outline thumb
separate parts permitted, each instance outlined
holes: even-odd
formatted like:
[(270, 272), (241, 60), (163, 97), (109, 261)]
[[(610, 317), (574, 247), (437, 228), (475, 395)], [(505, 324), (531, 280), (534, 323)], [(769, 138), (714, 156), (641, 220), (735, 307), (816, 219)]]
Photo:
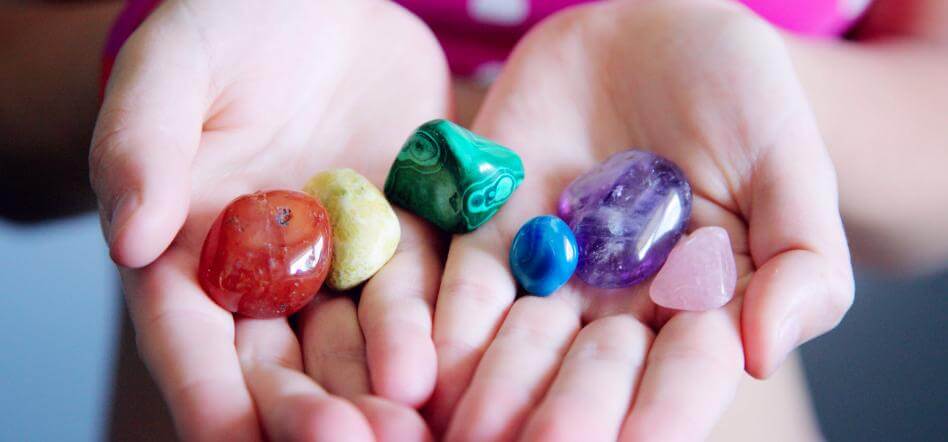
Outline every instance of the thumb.
[(775, 371), (791, 351), (801, 344), (834, 328), (840, 321), (853, 302), (854, 290), (852, 267), (839, 210), (834, 169), (811, 118), (807, 123), (793, 128), (793, 134), (781, 138), (787, 144), (775, 148), (761, 158), (752, 177), (749, 227), (750, 249), (757, 268), (745, 292), (742, 320), (747, 372), (756, 377), (765, 378)]
[(149, 19), (126, 43), (115, 62), (94, 133), (90, 155), (91, 184), (98, 197), (104, 232), (114, 261), (126, 267), (142, 267), (154, 261), (169, 245), (186, 219), (189, 204), (191, 164), (200, 142), (209, 88), (208, 67), (197, 38), (166, 23)]

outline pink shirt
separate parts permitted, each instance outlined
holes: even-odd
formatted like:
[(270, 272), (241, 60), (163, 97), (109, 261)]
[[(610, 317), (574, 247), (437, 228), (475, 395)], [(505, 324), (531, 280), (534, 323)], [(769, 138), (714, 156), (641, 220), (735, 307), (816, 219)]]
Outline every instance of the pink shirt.
[[(555, 12), (564, 8), (595, 0), (394, 0), (414, 12), (432, 28), (446, 52), (452, 69), (456, 74), (464, 76), (492, 76), (518, 40), (530, 27)], [(798, 34), (821, 37), (837, 36), (845, 32), (863, 13), (871, 0), (739, 0), (771, 23), (784, 29)]]
[[(491, 77), (496, 73), (514, 45), (529, 28), (544, 18), (563, 8), (595, 0), (395, 0), (428, 23), (437, 36), (444, 49), (453, 72), (460, 76)], [(738, 0), (775, 25), (789, 31), (808, 36), (825, 37), (842, 35), (862, 14), (872, 0)], [(103, 84), (108, 77), (115, 56), (124, 42), (161, 0), (127, 0), (126, 7), (114, 25), (106, 46), (104, 57)]]

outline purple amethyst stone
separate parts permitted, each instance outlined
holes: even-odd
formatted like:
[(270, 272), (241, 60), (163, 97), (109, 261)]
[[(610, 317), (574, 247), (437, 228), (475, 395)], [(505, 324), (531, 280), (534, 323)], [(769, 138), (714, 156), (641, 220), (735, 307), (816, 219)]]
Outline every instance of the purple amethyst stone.
[(634, 150), (627, 150), (613, 155), (594, 169), (579, 177), (568, 186), (561, 196), (558, 209), (560, 217), (567, 222), (574, 233), (579, 247), (579, 262), (576, 274), (589, 285), (605, 288), (629, 287), (643, 281), (658, 271), (687, 227), (692, 205), (692, 191), (683, 173), (673, 162), (652, 153)]

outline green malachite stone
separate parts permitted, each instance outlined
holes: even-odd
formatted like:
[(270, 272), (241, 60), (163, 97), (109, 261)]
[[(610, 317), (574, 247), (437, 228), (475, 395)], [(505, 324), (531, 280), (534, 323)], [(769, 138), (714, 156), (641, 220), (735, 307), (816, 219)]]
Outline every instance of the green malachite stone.
[(428, 220), (443, 230), (459, 233), (471, 232), (490, 219), (509, 198), (525, 177), (522, 161), (513, 151), (479, 136), (452, 122), (438, 119), (424, 124), (411, 135), (400, 151), (387, 177), (384, 192), (390, 201)]

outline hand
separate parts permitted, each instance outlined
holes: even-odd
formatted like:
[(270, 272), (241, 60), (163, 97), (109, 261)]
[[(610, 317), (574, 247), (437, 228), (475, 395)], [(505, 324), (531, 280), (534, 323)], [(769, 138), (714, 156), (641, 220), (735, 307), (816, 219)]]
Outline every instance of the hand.
[[(528, 178), (496, 218), (476, 232), (453, 238), (436, 308), (434, 336), (439, 360), (438, 385), (427, 411), (437, 432), (447, 431), (447, 440), (537, 440), (702, 440), (730, 402), (743, 370), (757, 377), (769, 376), (795, 346), (834, 327), (853, 301), (851, 265), (838, 210), (834, 171), (778, 33), (740, 7), (723, 1), (670, 0), (662, 2), (605, 2), (566, 11), (540, 25), (520, 44), (490, 92), (474, 124), (474, 130), (521, 153)], [(506, 264), (510, 242), (522, 223), (534, 216), (554, 212), (557, 197), (570, 181), (614, 152), (632, 147), (652, 150), (678, 163), (690, 179), (695, 197), (690, 229), (713, 225), (727, 228), (737, 260), (739, 282), (736, 297), (722, 309), (698, 313), (667, 311), (650, 302), (647, 283), (627, 290), (598, 290), (575, 280), (548, 298), (527, 296), (514, 300), (516, 288)]]
[[(425, 430), (417, 414), (404, 406), (417, 406), (429, 396), (435, 383), (436, 361), (430, 331), (433, 298), (442, 269), (437, 233), (416, 219), (401, 212), (402, 242), (393, 259), (364, 287), (358, 308), (347, 296), (316, 302), (299, 315), (299, 341), (287, 321), (238, 319), (214, 303), (196, 284), (199, 250), (214, 217), (234, 197), (260, 189), (299, 189), (311, 175), (330, 168), (352, 167), (380, 186), (402, 142), (419, 123), (445, 115), (447, 104), (448, 76), (442, 53), (432, 35), (420, 22), (391, 3), (361, 0), (264, 2), (209, 0), (167, 0), (128, 40), (117, 59), (98, 121), (91, 154), (92, 181), (100, 202), (104, 227), (114, 260), (119, 264), (142, 356), (163, 392), (184, 439), (251, 440), (260, 438), (258, 427), (274, 440), (309, 435), (367, 439), (396, 427), (424, 436)], [(357, 399), (358, 410), (338, 397), (354, 398), (372, 391), (394, 402)]]

